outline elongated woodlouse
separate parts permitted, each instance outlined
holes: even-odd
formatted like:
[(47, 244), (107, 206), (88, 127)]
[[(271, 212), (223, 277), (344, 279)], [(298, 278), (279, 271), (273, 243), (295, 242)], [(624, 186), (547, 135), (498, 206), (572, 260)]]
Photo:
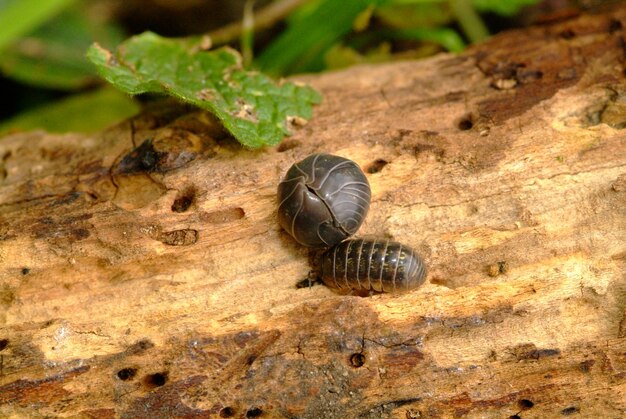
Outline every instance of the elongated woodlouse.
[(278, 188), (278, 217), (280, 225), (301, 244), (310, 247), (331, 247), (355, 233), (361, 225), (367, 214), (371, 198), (370, 186), (365, 175), (356, 163), (345, 158), (327, 154), (314, 154), (291, 166)]
[(424, 283), (426, 276), (426, 266), (422, 258), (411, 248), (398, 242), (386, 240), (358, 239), (351, 239), (343, 242), (324, 252), (321, 258), (320, 277), (327, 286), (340, 290), (372, 291), (381, 292), (402, 292), (417, 288)]

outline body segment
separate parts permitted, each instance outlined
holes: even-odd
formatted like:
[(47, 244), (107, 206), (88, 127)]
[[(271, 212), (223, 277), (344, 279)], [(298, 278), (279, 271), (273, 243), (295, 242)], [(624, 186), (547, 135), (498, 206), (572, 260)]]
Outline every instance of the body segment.
[(422, 285), (426, 277), (426, 267), (422, 258), (411, 248), (398, 242), (385, 240), (352, 239), (343, 242), (326, 251), (322, 256), (320, 271), (321, 279), (327, 286), (341, 290), (363, 290), (381, 292), (401, 292), (417, 288)]

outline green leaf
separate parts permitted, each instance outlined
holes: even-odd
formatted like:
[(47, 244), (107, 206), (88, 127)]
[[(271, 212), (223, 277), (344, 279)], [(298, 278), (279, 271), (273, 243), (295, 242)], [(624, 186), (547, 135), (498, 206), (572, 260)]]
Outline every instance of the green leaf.
[(383, 0), (323, 0), (316, 3), (315, 9), (307, 11), (306, 19), (297, 19), (296, 23), (292, 24), (273, 42), (267, 47), (257, 59), (256, 64), (264, 71), (274, 74), (284, 74), (308, 71), (319, 71), (324, 67), (323, 55), (344, 36), (352, 30), (355, 20), (372, 5), (377, 6)]
[(29, 32), (59, 12), (75, 0), (0, 0), (0, 41), (0, 51), (23, 35)]
[(13, 131), (23, 131), (37, 129), (44, 129), (49, 132), (61, 133), (66, 132), (95, 132), (123, 119), (136, 114), (139, 110), (139, 106), (127, 95), (111, 88), (104, 88), (96, 91), (73, 96), (50, 104), (41, 106), (28, 111), (0, 124), (0, 136)]
[(0, 69), (6, 76), (30, 85), (61, 90), (73, 90), (90, 85), (98, 81), (97, 75), (92, 65), (84, 56), (84, 51), (95, 41), (108, 45), (115, 45), (121, 42), (123, 38), (120, 29), (104, 22), (94, 21), (86, 11), (72, 8), (60, 14), (31, 33), (8, 46), (0, 57)]
[(232, 135), (244, 145), (253, 148), (277, 144), (289, 131), (290, 119), (296, 117), (308, 119), (312, 116), (312, 104), (321, 102), (321, 95), (311, 88), (290, 83), (276, 83), (263, 74), (245, 71), (242, 67), (241, 58), (237, 52), (227, 47), (209, 51), (202, 49), (208, 40), (203, 38), (169, 39), (147, 32), (123, 42), (114, 54), (94, 43), (89, 49), (87, 55), (104, 78), (120, 89), (130, 94), (153, 93), (168, 94), (212, 112)]

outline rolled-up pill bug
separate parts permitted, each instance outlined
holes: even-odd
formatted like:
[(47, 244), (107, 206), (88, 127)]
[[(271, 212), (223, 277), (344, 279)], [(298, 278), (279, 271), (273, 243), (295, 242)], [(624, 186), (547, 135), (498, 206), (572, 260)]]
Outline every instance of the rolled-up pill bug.
[(320, 278), (327, 286), (340, 290), (388, 292), (392, 293), (411, 290), (419, 287), (424, 283), (426, 276), (426, 266), (422, 258), (411, 248), (398, 242), (386, 240), (358, 239), (350, 239), (337, 245), (323, 253), (319, 269)]
[(326, 154), (314, 154), (291, 166), (278, 188), (278, 217), (280, 225), (301, 244), (310, 247), (331, 247), (355, 233), (361, 225), (368, 212), (371, 198), (371, 190), (365, 174), (355, 162), (342, 157)]

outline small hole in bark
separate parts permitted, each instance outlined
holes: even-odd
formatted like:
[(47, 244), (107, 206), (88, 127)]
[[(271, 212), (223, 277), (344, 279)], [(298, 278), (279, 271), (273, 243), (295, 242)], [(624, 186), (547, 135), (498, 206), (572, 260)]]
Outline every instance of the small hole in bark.
[(543, 72), (539, 70), (523, 70), (517, 72), (516, 79), (521, 83), (528, 83), (541, 79), (543, 76)]
[(591, 369), (595, 362), (594, 360), (587, 360), (585, 361), (584, 361), (579, 364), (579, 368), (581, 372), (588, 373)]
[(310, 288), (311, 284), (312, 286), (312, 281), (309, 277), (302, 279), (297, 282), (295, 287), (298, 289), (306, 288)]
[(195, 190), (191, 187), (184, 190), (174, 201), (170, 209), (174, 212), (181, 213), (187, 211), (193, 203), (195, 199)]
[(228, 406), (221, 408), (219, 412), (220, 417), (226, 418), (234, 416), (235, 412), (233, 408)]
[(617, 31), (621, 30), (623, 26), (621, 22), (622, 21), (620, 21), (616, 19), (612, 19), (609, 24), (609, 33), (612, 34)]
[(578, 412), (579, 410), (577, 407), (573, 406), (566, 408), (561, 411), (561, 414), (565, 416), (571, 415)]
[(462, 118), (461, 118), (457, 124), (458, 129), (463, 131), (468, 130), (470, 130), (473, 126), (473, 122), (470, 116), (466, 116)]
[(366, 167), (366, 172), (370, 174), (372, 174), (377, 173), (381, 171), (383, 167), (385, 167), (388, 163), (386, 160), (382, 159), (376, 159)]
[(163, 386), (167, 381), (167, 372), (161, 372), (163, 373), (158, 373), (147, 375), (144, 379), (144, 384), (147, 386), (152, 388), (157, 387)]
[(9, 340), (7, 339), (0, 339), (0, 351), (4, 350), (8, 345), (9, 344)]
[(246, 412), (246, 417), (248, 418), (252, 418), (261, 416), (263, 412), (262, 409), (258, 408), (259, 407), (255, 407), (250, 409)]
[(26, 267), (22, 268), (21, 271), (22, 275), (26, 275), (30, 273), (30, 269)]
[(563, 39), (571, 39), (575, 37), (576, 35), (574, 31), (570, 29), (566, 29), (561, 32), (560, 35)]
[(277, 151), (280, 152), (284, 152), (295, 148), (301, 145), (301, 143), (297, 140), (292, 140), (289, 139), (282, 141), (280, 145), (277, 147)]
[(508, 419), (520, 419), (522, 418), (518, 415), (512, 415), (508, 417), (510, 418)]
[(521, 409), (526, 410), (532, 408), (534, 405), (535, 404), (531, 401), (527, 399), (522, 399), (518, 401), (518, 405)]
[(207, 213), (208, 212), (203, 212), (199, 214), (200, 220), (206, 223), (217, 224), (222, 224), (235, 221), (241, 219), (245, 216), (245, 212), (243, 208), (237, 207), (231, 207)]
[(136, 375), (137, 371), (137, 369), (133, 368), (123, 368), (117, 372), (117, 376), (120, 380), (124, 381), (131, 380)]
[(352, 366), (356, 368), (358, 368), (364, 365), (365, 361), (365, 356), (361, 353), (355, 353), (351, 355), (350, 360)]

